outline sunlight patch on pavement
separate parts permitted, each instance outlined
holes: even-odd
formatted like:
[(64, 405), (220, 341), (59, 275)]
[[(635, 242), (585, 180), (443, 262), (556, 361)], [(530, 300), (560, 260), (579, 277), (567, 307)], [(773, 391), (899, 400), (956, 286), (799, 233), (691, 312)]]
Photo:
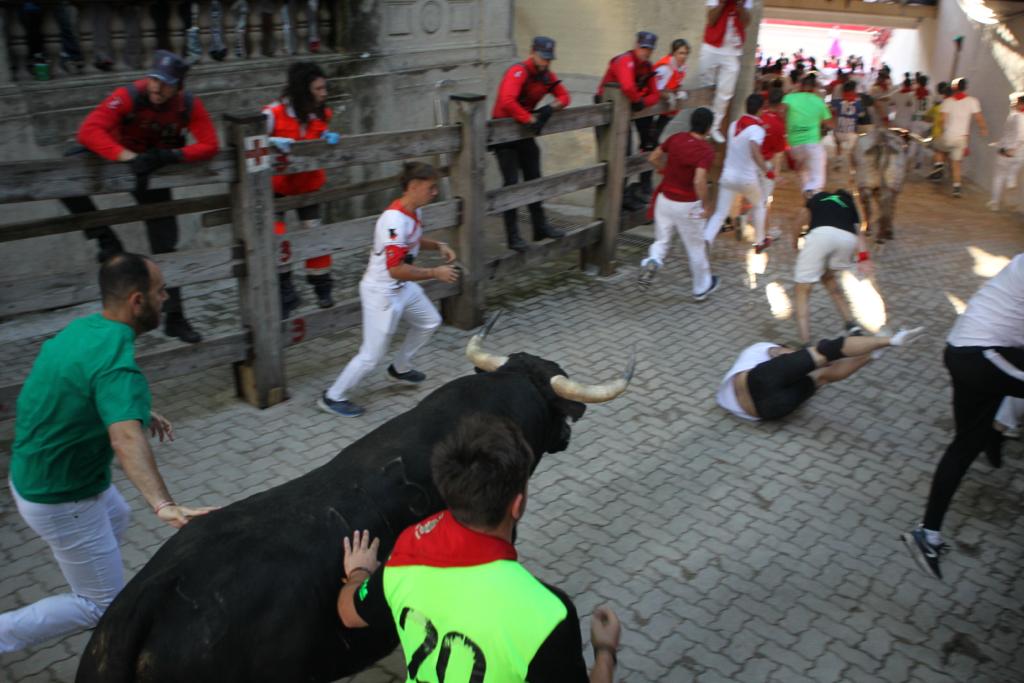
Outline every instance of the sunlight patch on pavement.
[(757, 276), (765, 274), (768, 258), (767, 253), (756, 254), (753, 249), (748, 249), (746, 255), (746, 270), (748, 277), (748, 283), (749, 289), (757, 289)]
[(946, 292), (945, 295), (947, 299), (954, 309), (957, 314), (958, 315), (962, 314), (966, 308), (966, 303), (961, 299), (950, 292)]
[(996, 275), (1009, 263), (1010, 259), (1006, 257), (995, 255), (977, 247), (972, 246), (968, 246), (967, 250), (973, 258), (975, 262), (974, 269), (974, 273), (981, 277), (990, 278)]
[(878, 332), (887, 322), (887, 314), (885, 304), (870, 278), (861, 279), (848, 270), (844, 270), (842, 274), (842, 285), (850, 301), (855, 319), (867, 330), (874, 334)]
[(792, 314), (792, 305), (789, 297), (784, 287), (777, 282), (772, 282), (765, 286), (765, 292), (772, 315), (777, 319), (782, 320), (789, 319)]

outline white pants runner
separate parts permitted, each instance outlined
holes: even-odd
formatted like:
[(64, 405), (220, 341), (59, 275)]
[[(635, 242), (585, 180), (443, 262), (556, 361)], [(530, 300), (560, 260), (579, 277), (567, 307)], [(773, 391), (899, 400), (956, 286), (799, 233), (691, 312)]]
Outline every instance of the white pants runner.
[(394, 369), (400, 373), (410, 371), (412, 358), (427, 341), (441, 323), (441, 318), (434, 305), (416, 282), (407, 282), (398, 290), (383, 290), (360, 282), (360, 291), (363, 319), (363, 341), (359, 352), (347, 365), (327, 392), (327, 397), (333, 400), (348, 400), (348, 394), (363, 378), (377, 367), (384, 355), (400, 321), (405, 320), (410, 325), (404, 341), (393, 361)]
[(1019, 149), (1015, 157), (1006, 157), (997, 153), (992, 184), (991, 202), (995, 204), (1000, 203), (1004, 189), (1015, 189), (1017, 185), (1017, 180), (1024, 162), (1024, 149)]
[(95, 626), (105, 610), (124, 586), (123, 562), (118, 545), (130, 519), (131, 509), (113, 484), (99, 495), (80, 501), (56, 504), (38, 504), (23, 499), (11, 484), (11, 490), (19, 512), (29, 526), (49, 545), (72, 592), (51, 596), (19, 609), (0, 614), (0, 653), (12, 652)]
[(702, 50), (700, 60), (700, 80), (702, 86), (715, 85), (715, 96), (713, 106), (714, 119), (712, 130), (719, 128), (725, 116), (734, 93), (738, 75), (740, 70), (740, 57), (720, 54), (707, 50)]
[(824, 146), (819, 142), (792, 146), (790, 151), (796, 163), (802, 186), (800, 191), (816, 193), (825, 189), (827, 156)]
[(659, 193), (655, 205), (655, 241), (650, 247), (648, 257), (641, 262), (641, 267), (653, 262), (660, 268), (663, 264), (671, 242), (673, 231), (678, 234), (686, 250), (692, 278), (692, 289), (694, 294), (700, 294), (707, 291), (711, 284), (711, 271), (707, 256), (703, 234), (704, 220), (701, 215), (702, 206), (700, 201), (688, 202), (677, 202)]
[(755, 243), (762, 243), (765, 238), (766, 200), (763, 187), (759, 179), (751, 182), (739, 183), (734, 183), (730, 181), (721, 181), (719, 188), (714, 213), (707, 222), (703, 238), (709, 242), (713, 242), (729, 213), (734, 201), (737, 196), (744, 196), (751, 203), (750, 219), (755, 229)]

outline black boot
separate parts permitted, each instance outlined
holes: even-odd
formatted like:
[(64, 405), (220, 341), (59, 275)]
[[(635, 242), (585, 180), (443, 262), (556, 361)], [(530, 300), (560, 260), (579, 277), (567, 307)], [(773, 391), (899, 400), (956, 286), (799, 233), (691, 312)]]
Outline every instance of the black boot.
[(1003, 433), (993, 428), (990, 435), (988, 443), (984, 450), (987, 460), (993, 468), (1002, 468), (1002, 447), (1004, 439)]
[(653, 171), (645, 171), (641, 173), (641, 189), (645, 200), (649, 200), (654, 191), (653, 185), (652, 183)]
[(290, 317), (292, 312), (301, 304), (301, 300), (293, 285), (291, 272), (279, 273), (279, 284), (282, 313), (282, 319), (286, 319)]
[(170, 337), (174, 337), (192, 345), (201, 341), (201, 335), (193, 329), (188, 321), (181, 312), (167, 313), (165, 325), (165, 334)]
[(623, 210), (631, 212), (641, 210), (647, 205), (642, 195), (642, 189), (639, 183), (632, 183), (625, 188), (622, 203)]
[(529, 207), (534, 242), (544, 239), (558, 239), (564, 236), (564, 231), (553, 227), (546, 221), (542, 203), (529, 204)]
[(332, 297), (332, 289), (333, 281), (330, 273), (323, 273), (325, 274), (308, 275), (307, 278), (308, 283), (313, 286), (314, 291), (317, 297), (317, 303), (320, 308), (329, 308), (333, 307), (335, 303)]
[(504, 217), (505, 228), (508, 247), (514, 251), (521, 253), (526, 252), (529, 248), (528, 244), (523, 240), (519, 233), (516, 218), (516, 212), (513, 210), (505, 212)]

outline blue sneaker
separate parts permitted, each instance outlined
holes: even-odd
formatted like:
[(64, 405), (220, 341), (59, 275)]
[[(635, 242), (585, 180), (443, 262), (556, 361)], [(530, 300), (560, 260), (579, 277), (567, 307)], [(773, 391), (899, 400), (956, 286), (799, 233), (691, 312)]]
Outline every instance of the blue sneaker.
[(719, 280), (718, 276), (712, 276), (712, 280), (710, 285), (707, 290), (701, 293), (694, 295), (694, 300), (698, 302), (706, 300), (719, 286)]
[(397, 372), (393, 364), (388, 366), (387, 371), (388, 375), (395, 381), (416, 385), (422, 383), (426, 378), (426, 374), (414, 369), (401, 373)]
[(360, 416), (364, 413), (364, 409), (358, 405), (348, 400), (335, 400), (328, 398), (325, 391), (317, 402), (318, 407), (329, 413), (346, 417), (356, 417)]
[(939, 564), (940, 555), (947, 553), (950, 547), (942, 542), (937, 546), (929, 544), (923, 527), (919, 526), (912, 531), (901, 534), (901, 538), (907, 547), (912, 557), (927, 574), (941, 580), (942, 576)]

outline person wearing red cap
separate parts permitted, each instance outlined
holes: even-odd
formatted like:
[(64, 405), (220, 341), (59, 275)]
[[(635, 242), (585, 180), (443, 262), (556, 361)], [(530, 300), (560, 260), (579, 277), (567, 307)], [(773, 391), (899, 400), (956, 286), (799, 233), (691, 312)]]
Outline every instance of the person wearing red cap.
[[(328, 129), (333, 113), (326, 105), (327, 95), (326, 76), (320, 66), (313, 62), (295, 62), (288, 69), (288, 81), (281, 99), (263, 108), (270, 142), (286, 155), (291, 151), (292, 145), (297, 140), (322, 140), (335, 145), (340, 139), (339, 134)], [(326, 171), (318, 169), (311, 171), (273, 176), (272, 185), (276, 196), (290, 196), (314, 192), (322, 187), (326, 181)], [(332, 259), (330, 253), (305, 260), (307, 280), (313, 287), (320, 308), (333, 307), (331, 269)], [(300, 302), (292, 282), (292, 272), (288, 271), (279, 273), (282, 317), (287, 318)], [(299, 207), (297, 212), (303, 228), (312, 229), (321, 225), (319, 204)], [(287, 234), (283, 211), (275, 217), (275, 235)]]
[[(172, 194), (169, 188), (148, 188), (149, 178), (152, 173), (169, 164), (206, 161), (217, 154), (219, 145), (213, 123), (202, 101), (183, 89), (184, 79), (189, 67), (178, 55), (157, 49), (152, 67), (144, 78), (116, 89), (85, 118), (78, 131), (77, 139), (85, 148), (109, 161), (128, 162), (138, 181), (132, 196), (141, 204), (171, 202)], [(188, 343), (197, 343), (202, 339), (185, 317), (179, 287), (167, 287), (165, 333)], [(151, 249), (154, 254), (174, 252), (178, 241), (177, 217), (171, 215), (145, 220)], [(121, 243), (109, 225), (85, 230), (87, 236), (98, 240), (100, 248), (99, 261), (123, 250)], [(72, 213), (83, 213), (97, 210), (91, 199), (87, 196), (66, 198), (62, 201)], [(186, 144), (187, 132), (194, 137), (195, 143)]]
[(745, 29), (749, 23), (752, 0), (707, 0), (707, 20), (701, 49), (700, 64), (702, 86), (715, 85), (715, 98), (713, 108), (715, 118), (711, 133), (713, 139), (721, 145), (726, 141), (720, 130), (735, 90), (745, 38)]
[[(633, 111), (640, 111), (658, 103), (660, 94), (650, 58), (657, 41), (657, 34), (641, 30), (637, 35), (635, 48), (612, 58), (600, 83), (595, 98), (596, 103), (602, 100), (606, 83), (617, 83), (630, 103)], [(623, 209), (634, 210), (645, 207), (653, 189), (650, 185), (650, 171), (640, 182), (647, 182), (646, 188), (638, 184), (630, 185), (630, 191), (623, 195)], [(640, 140), (640, 150), (649, 153), (656, 149), (658, 141), (652, 116), (634, 120)], [(632, 139), (627, 137), (627, 155), (632, 152)]]
[[(492, 113), (492, 119), (512, 118), (529, 129), (538, 136), (552, 113), (569, 106), (570, 94), (550, 68), (550, 62), (555, 59), (555, 41), (550, 37), (536, 36), (533, 41), (528, 58), (509, 67), (502, 78)], [(541, 177), (540, 150), (533, 136), (492, 146), (506, 187), (518, 183), (520, 171), (525, 182)], [(536, 202), (529, 205), (534, 241), (549, 238), (557, 239), (563, 236), (563, 231), (552, 227), (547, 223), (541, 202)], [(518, 252), (525, 252), (529, 247), (518, 233), (516, 208), (503, 213), (508, 247)], [(553, 98), (550, 103), (538, 108), (538, 104), (550, 94)]]

